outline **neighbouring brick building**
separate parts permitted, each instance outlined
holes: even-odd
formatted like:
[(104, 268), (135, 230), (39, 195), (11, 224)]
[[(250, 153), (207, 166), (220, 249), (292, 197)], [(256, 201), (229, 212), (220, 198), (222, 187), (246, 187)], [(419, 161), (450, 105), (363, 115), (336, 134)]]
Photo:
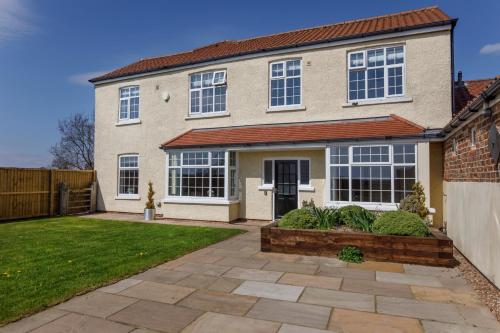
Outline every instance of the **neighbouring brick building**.
[[(443, 189), (444, 222), (447, 227), (449, 236), (453, 239), (455, 245), (479, 270), (495, 284), (500, 287), (500, 168), (490, 150), (488, 144), (490, 137), (499, 137), (496, 133), (490, 133), (493, 123), (500, 132), (500, 75), (493, 79), (462, 82), (459, 74), (456, 91), (455, 102), (458, 110), (444, 130), (446, 135), (443, 145), (443, 162), (444, 166)], [(500, 139), (495, 143), (500, 147)]]

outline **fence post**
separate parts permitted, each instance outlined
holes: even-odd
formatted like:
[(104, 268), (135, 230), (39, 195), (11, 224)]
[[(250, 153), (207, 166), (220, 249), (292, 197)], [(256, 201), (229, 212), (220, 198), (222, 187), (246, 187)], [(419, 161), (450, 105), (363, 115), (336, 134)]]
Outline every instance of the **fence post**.
[(69, 196), (69, 187), (64, 183), (60, 183), (59, 186), (59, 215), (63, 216), (68, 214)]
[(95, 181), (94, 180), (91, 184), (90, 189), (91, 189), (90, 200), (90, 212), (92, 213), (96, 212), (97, 196), (97, 186)]
[(50, 168), (49, 177), (49, 216), (53, 216), (54, 214), (54, 186), (55, 188), (54, 179), (54, 170)]

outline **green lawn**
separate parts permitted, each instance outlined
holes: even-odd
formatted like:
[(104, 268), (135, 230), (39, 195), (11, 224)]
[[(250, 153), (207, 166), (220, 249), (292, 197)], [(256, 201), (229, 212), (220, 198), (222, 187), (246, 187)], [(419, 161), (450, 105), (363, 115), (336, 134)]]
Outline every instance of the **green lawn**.
[(178, 226), (89, 219), (75, 217), (49, 218), (0, 224), (0, 325), (67, 299), (76, 294), (99, 287), (206, 246), (244, 232), (243, 230), (214, 228)]

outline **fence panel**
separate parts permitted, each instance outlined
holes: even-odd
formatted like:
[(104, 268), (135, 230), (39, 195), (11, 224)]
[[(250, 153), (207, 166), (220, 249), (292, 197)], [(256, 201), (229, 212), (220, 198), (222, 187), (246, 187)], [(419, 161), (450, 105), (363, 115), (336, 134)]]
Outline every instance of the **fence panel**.
[(0, 168), (0, 220), (36, 217), (41, 216), (51, 216), (58, 213), (58, 184), (62, 183), (66, 183), (71, 190), (77, 190), (88, 189), (95, 180), (95, 171), (91, 170), (87, 171), (61, 170), (37, 169), (15, 168)]

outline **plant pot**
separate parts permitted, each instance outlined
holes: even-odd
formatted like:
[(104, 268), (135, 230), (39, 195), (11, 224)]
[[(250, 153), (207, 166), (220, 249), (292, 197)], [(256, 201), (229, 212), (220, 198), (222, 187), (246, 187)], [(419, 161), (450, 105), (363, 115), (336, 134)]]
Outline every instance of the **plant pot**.
[(144, 209), (144, 219), (147, 221), (155, 220), (155, 209)]

